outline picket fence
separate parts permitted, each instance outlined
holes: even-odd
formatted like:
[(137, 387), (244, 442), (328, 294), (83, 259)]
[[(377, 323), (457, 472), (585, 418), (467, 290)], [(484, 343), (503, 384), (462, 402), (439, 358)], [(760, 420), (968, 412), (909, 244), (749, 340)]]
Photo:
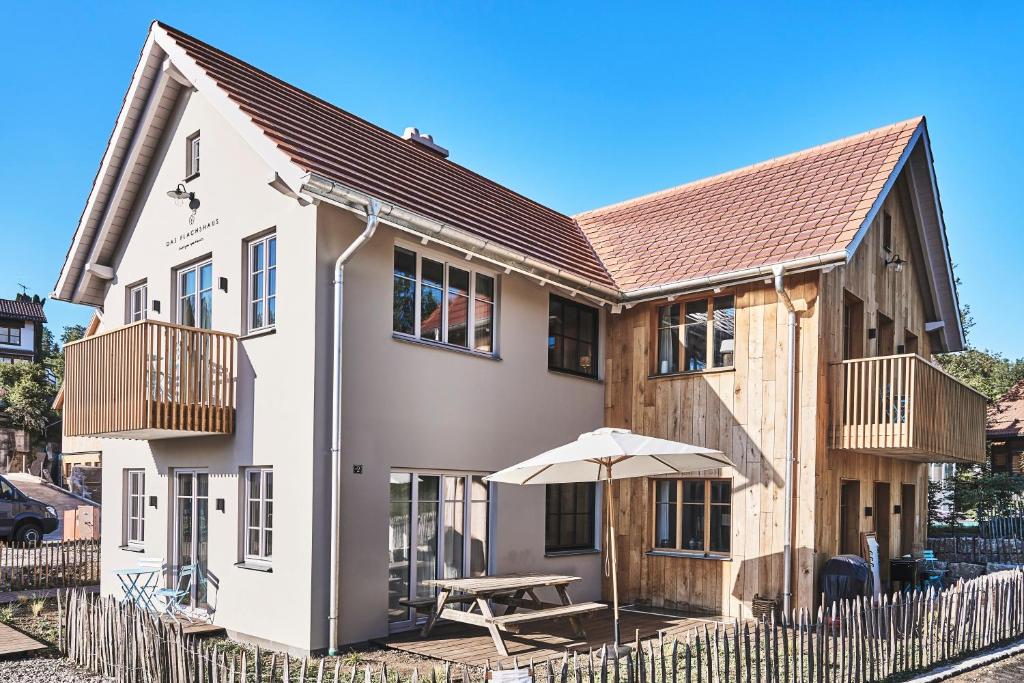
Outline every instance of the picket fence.
[(100, 568), (100, 542), (96, 540), (74, 540), (68, 541), (44, 542), (36, 545), (0, 542), (0, 592), (91, 586), (99, 584)]
[[(536, 680), (550, 683), (849, 683), (880, 680), (924, 670), (995, 645), (1024, 638), (1024, 572), (1013, 570), (960, 582), (949, 588), (874, 599), (848, 599), (816, 612), (796, 611), (786, 621), (769, 620), (696, 630), (681, 639), (636, 641), (629, 655), (620, 656), (609, 647), (563, 655), (558, 661), (515, 662), (515, 668), (528, 667)], [(342, 658), (296, 659), (245, 648), (233, 643), (203, 641), (183, 633), (181, 627), (112, 600), (74, 591), (62, 593), (60, 649), (75, 665), (122, 683), (278, 683), (475, 683), (499, 677), (486, 661), (477, 666), (444, 665), (419, 671), (347, 666)]]

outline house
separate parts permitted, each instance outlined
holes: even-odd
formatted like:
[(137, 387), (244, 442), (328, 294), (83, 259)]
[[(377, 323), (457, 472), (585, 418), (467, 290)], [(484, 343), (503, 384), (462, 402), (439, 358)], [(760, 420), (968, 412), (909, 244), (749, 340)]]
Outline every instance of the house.
[(566, 572), (583, 578), (576, 599), (603, 597), (601, 492), (592, 485), (516, 487), (488, 485), (482, 477), (604, 424), (720, 448), (737, 466), (685, 478), (617, 482), (620, 561), (628, 601), (747, 617), (755, 594), (809, 607), (816, 602), (815, 571), (834, 553), (860, 551), (860, 532), (876, 531), (886, 556), (924, 546), (926, 462), (976, 462), (984, 457), (984, 400), (930, 364), (930, 354), (961, 349), (963, 338), (925, 121), (918, 118), (716, 177), (572, 217), (539, 204), (453, 162), (439, 142), (415, 129), (394, 135), (171, 27), (153, 23), (53, 296), (94, 307), (102, 317), (95, 334), (67, 346), (63, 408), (66, 451), (103, 453), (103, 592), (118, 592), (114, 571), (143, 555), (165, 557), (167, 582), (182, 565), (199, 564), (205, 580), (192, 586), (192, 602), (234, 635), (303, 651), (329, 649), (413, 627), (416, 620), (399, 599), (429, 593), (428, 578), (514, 571)]
[(37, 296), (29, 296), (25, 294), (19, 294), (13, 300), (0, 298), (0, 363), (12, 363), (20, 361), (37, 362), (40, 358), (41, 351), (42, 331), (46, 318), (43, 308), (45, 302)]
[(990, 451), (991, 471), (1020, 474), (1024, 474), (1024, 381), (1020, 381), (996, 401), (988, 408), (986, 436)]

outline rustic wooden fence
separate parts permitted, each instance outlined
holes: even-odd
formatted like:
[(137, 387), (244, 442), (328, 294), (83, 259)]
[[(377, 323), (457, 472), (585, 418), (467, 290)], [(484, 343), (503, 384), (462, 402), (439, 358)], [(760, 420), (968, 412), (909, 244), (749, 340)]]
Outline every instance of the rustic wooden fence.
[(978, 527), (980, 535), (987, 539), (1024, 539), (1024, 510), (1011, 515), (990, 517), (979, 522)]
[[(882, 680), (920, 671), (1001, 643), (1024, 638), (1024, 573), (1016, 569), (961, 582), (950, 588), (875, 599), (847, 600), (815, 613), (797, 611), (785, 622), (771, 620), (695, 630), (682, 639), (637, 641), (629, 654), (618, 655), (610, 648), (568, 654), (555, 661), (515, 663), (529, 668), (536, 679), (552, 683), (832, 683)], [(248, 649), (233, 643), (205, 642), (184, 634), (178, 624), (159, 620), (130, 606), (75, 591), (62, 594), (60, 648), (75, 665), (122, 683), (362, 683), (475, 682), (498, 677), (486, 661), (477, 667), (444, 665), (423, 670), (390, 671), (381, 667), (353, 667), (340, 658), (298, 659)]]
[(98, 585), (100, 572), (100, 544), (98, 540), (77, 540), (73, 541), (45, 542), (37, 545), (7, 543), (0, 542), (0, 592), (74, 587)]

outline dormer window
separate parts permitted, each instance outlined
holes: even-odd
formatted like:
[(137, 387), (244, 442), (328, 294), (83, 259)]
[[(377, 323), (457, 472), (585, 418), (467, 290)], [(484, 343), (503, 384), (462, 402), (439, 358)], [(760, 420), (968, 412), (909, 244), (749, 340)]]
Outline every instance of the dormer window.
[(200, 171), (200, 132), (196, 131), (186, 139), (186, 179), (190, 179), (199, 175)]

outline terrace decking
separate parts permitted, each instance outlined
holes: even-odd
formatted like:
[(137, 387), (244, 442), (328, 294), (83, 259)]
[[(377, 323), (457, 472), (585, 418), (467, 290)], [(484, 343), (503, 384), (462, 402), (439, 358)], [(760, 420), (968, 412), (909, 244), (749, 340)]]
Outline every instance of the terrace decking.
[[(612, 614), (608, 611), (582, 618), (589, 639), (583, 640), (575, 636), (571, 625), (566, 622), (546, 622), (524, 627), (517, 633), (502, 634), (510, 656), (500, 657), (487, 629), (444, 622), (436, 627), (428, 638), (421, 638), (419, 629), (373, 641), (379, 645), (391, 649), (448, 662), (480, 666), (489, 661), (491, 665), (511, 665), (516, 658), (523, 665), (532, 659), (538, 663), (550, 658), (561, 657), (566, 650), (583, 654), (612, 642)], [(713, 628), (717, 625), (731, 629), (733, 621), (726, 617), (707, 615), (672, 615), (623, 608), (620, 614), (622, 639), (632, 643), (638, 630), (641, 639), (655, 637), (662, 631), (668, 641), (674, 636), (681, 638), (695, 629)]]
[(5, 624), (0, 623), (0, 658), (12, 656), (16, 656), (48, 649), (48, 646), (41, 643)]

